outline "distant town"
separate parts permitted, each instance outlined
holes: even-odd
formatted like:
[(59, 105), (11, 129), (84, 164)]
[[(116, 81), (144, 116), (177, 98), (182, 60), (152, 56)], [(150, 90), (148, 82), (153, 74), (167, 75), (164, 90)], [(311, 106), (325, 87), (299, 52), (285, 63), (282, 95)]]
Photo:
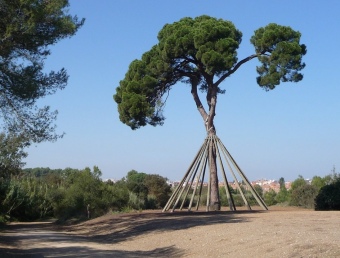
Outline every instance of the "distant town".
[[(273, 180), (261, 179), (259, 180), (251, 181), (252, 186), (258, 185), (263, 189), (263, 193), (273, 190), (277, 193), (280, 191), (280, 185), (278, 180)], [(167, 181), (167, 183), (173, 187), (175, 187), (179, 185), (181, 181)], [(290, 181), (286, 181), (285, 184), (286, 189), (290, 191), (291, 187), (292, 182)], [(237, 188), (237, 186), (235, 182), (228, 182), (230, 187), (234, 189), (235, 191)], [(219, 184), (220, 188), (224, 186), (224, 182), (220, 180)], [(105, 181), (109, 180), (113, 182), (115, 182), (118, 180), (111, 179), (107, 179), (103, 181)], [(203, 186), (207, 186), (209, 182), (205, 182), (204, 181)], [(193, 182), (192, 187), (196, 186), (196, 182)], [(308, 179), (304, 179), (309, 183), (312, 181)]]
[[(278, 181), (276, 180), (270, 180), (263, 179), (259, 180), (253, 181), (251, 183), (253, 186), (258, 185), (263, 189), (263, 192), (267, 192), (271, 190), (271, 189), (278, 193), (280, 189), (280, 185)], [(175, 187), (181, 182), (179, 181), (168, 181), (168, 184), (173, 185), (171, 186)], [(231, 188), (235, 189), (236, 191), (237, 187), (237, 186), (235, 182), (228, 182)], [(291, 187), (292, 182), (288, 181), (286, 182), (285, 183), (286, 188), (288, 191)], [(219, 182), (219, 186), (222, 187), (224, 186), (224, 182)], [(204, 181), (203, 186), (207, 186), (208, 184), (209, 183), (205, 182)], [(193, 188), (196, 184), (196, 182), (193, 182)]]

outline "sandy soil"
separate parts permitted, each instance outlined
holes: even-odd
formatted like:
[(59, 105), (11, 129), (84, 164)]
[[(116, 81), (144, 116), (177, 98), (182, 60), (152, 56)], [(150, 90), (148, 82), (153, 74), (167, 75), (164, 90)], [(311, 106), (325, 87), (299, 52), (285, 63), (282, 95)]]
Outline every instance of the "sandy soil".
[(14, 223), (5, 228), (0, 230), (0, 257), (340, 257), (340, 212), (335, 211), (323, 212), (293, 208), (272, 207), (269, 211), (242, 211), (232, 212), (228, 211), (216, 212), (185, 212), (163, 213), (159, 211), (108, 215), (76, 225), (59, 228), (50, 223)]

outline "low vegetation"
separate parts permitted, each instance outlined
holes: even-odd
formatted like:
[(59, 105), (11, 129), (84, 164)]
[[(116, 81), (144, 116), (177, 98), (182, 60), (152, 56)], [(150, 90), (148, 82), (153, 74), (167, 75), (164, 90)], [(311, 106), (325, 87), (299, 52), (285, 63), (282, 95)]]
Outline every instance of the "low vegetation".
[(157, 175), (150, 175), (132, 170), (127, 175), (127, 176), (116, 182), (102, 180), (99, 168), (95, 166), (92, 170), (88, 168), (81, 170), (68, 168), (64, 169), (54, 169), (44, 168), (24, 169), (19, 173), (6, 178), (1, 178), (0, 195), (1, 208), (0, 209), (0, 221), (16, 220), (27, 221), (50, 218), (56, 218), (62, 221), (72, 218), (84, 219), (88, 217), (97, 217), (111, 211), (116, 212), (134, 209), (138, 210), (147, 209), (156, 209), (161, 208), (169, 197), (171, 191), (170, 186), (166, 183), (167, 179)]
[[(32, 221), (41, 219), (54, 218), (63, 221), (73, 218), (84, 219), (97, 217), (110, 212), (117, 212), (133, 210), (158, 209), (163, 208), (171, 194), (173, 188), (167, 183), (167, 179), (157, 174), (149, 174), (132, 170), (128, 172), (126, 176), (116, 182), (102, 180), (102, 174), (99, 168), (95, 166), (91, 169), (87, 168), (81, 170), (69, 168), (63, 169), (36, 168), (28, 169), (22, 169), (23, 164), (20, 160), (27, 155), (22, 151), (23, 146), (19, 144), (6, 144), (11, 138), (0, 134), (0, 224), (9, 221)], [(264, 193), (260, 186), (255, 186), (255, 189), (264, 200), (268, 206), (277, 204), (284, 205), (291, 205), (320, 210), (340, 210), (340, 175), (336, 173), (334, 168), (332, 173), (324, 177), (315, 176), (311, 181), (307, 181), (300, 175), (292, 184), (291, 189), (286, 190), (284, 178), (279, 178), (280, 188), (278, 193), (272, 190)], [(233, 198), (236, 206), (244, 206), (244, 201), (240, 192), (232, 189)], [(249, 205), (256, 205), (256, 201), (244, 185), (240, 182), (243, 191)], [(221, 205), (228, 206), (228, 200), (223, 186), (220, 190)], [(200, 202), (200, 206), (206, 205), (207, 187), (203, 187)], [(12, 138), (14, 143), (20, 143), (20, 139)]]
[(263, 196), (265, 201), (267, 205), (274, 205), (278, 204), (296, 206), (318, 210), (340, 210), (340, 174), (336, 173), (335, 169), (334, 167), (332, 173), (324, 177), (316, 176), (310, 181), (305, 180), (301, 175), (295, 180), (292, 182), (291, 189), (287, 190), (284, 183), (284, 179), (282, 178), (279, 180), (280, 184), (280, 190), (277, 194), (274, 190), (267, 191)]

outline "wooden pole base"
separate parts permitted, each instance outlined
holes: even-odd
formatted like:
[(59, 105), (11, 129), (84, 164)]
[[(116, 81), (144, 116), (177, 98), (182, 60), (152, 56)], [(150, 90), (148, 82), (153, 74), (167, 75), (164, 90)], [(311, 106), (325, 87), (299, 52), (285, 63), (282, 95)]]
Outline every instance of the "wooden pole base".
[[(194, 207), (195, 211), (199, 209), (203, 190), (207, 189), (206, 211), (214, 210), (209, 202), (210, 192), (210, 181), (207, 186), (204, 183), (206, 173), (209, 169), (208, 160), (208, 146), (213, 143), (217, 151), (217, 158), (219, 166), (219, 169), (223, 178), (229, 209), (233, 211), (237, 209), (236, 208), (233, 196), (231, 192), (231, 186), (229, 185), (225, 168), (226, 166), (233, 179), (237, 190), (239, 192), (246, 207), (251, 210), (244, 188), (254, 197), (256, 201), (264, 210), (269, 210), (262, 198), (255, 190), (243, 172), (228, 151), (219, 138), (215, 135), (208, 135), (204, 142), (184, 176), (176, 188), (163, 209), (163, 212), (171, 210), (172, 212), (176, 209), (182, 210), (183, 208), (187, 208), (190, 212)], [(242, 187), (240, 184), (242, 181)]]

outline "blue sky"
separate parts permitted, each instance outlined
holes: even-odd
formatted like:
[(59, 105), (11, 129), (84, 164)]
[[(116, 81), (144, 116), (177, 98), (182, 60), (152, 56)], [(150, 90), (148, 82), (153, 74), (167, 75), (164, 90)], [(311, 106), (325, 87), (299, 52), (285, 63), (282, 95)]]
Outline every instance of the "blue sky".
[(294, 180), (299, 174), (309, 179), (315, 175), (323, 176), (330, 173), (334, 165), (339, 173), (340, 161), (340, 106), (339, 67), (340, 49), (339, 18), (340, 2), (336, 0), (320, 1), (289, 0), (285, 1), (248, 1), (166, 0), (162, 1), (150, 0), (70, 0), (70, 14), (86, 18), (85, 24), (74, 37), (62, 41), (51, 47), (52, 53), (46, 61), (46, 71), (66, 68), (70, 76), (67, 88), (42, 100), (41, 105), (47, 104), (58, 110), (57, 131), (66, 133), (64, 138), (54, 143), (43, 143), (29, 148), (25, 167), (80, 168), (99, 166), (103, 173), (103, 178), (121, 179), (132, 169), (142, 172), (162, 175), (172, 180), (180, 180), (206, 137), (206, 133), (191, 96), (188, 86), (180, 84), (175, 86), (170, 93), (165, 110), (166, 119), (163, 126), (155, 127), (149, 126), (133, 131), (119, 121), (117, 106), (112, 97), (119, 82), (123, 78), (131, 61), (139, 58), (156, 43), (159, 30), (167, 23), (172, 23), (184, 17), (195, 17), (203, 14), (232, 21), (243, 34), (243, 39), (238, 52), (241, 59), (255, 53), (249, 40), (255, 30), (272, 22), (289, 26), (302, 33), (301, 43), (306, 44), (308, 52), (304, 59), (307, 67), (303, 70), (304, 80), (298, 83), (286, 83), (269, 92), (262, 90), (256, 83), (256, 60), (246, 63), (233, 75), (222, 83), (227, 94), (219, 95), (215, 121), (217, 134), (249, 179), (279, 179)]

